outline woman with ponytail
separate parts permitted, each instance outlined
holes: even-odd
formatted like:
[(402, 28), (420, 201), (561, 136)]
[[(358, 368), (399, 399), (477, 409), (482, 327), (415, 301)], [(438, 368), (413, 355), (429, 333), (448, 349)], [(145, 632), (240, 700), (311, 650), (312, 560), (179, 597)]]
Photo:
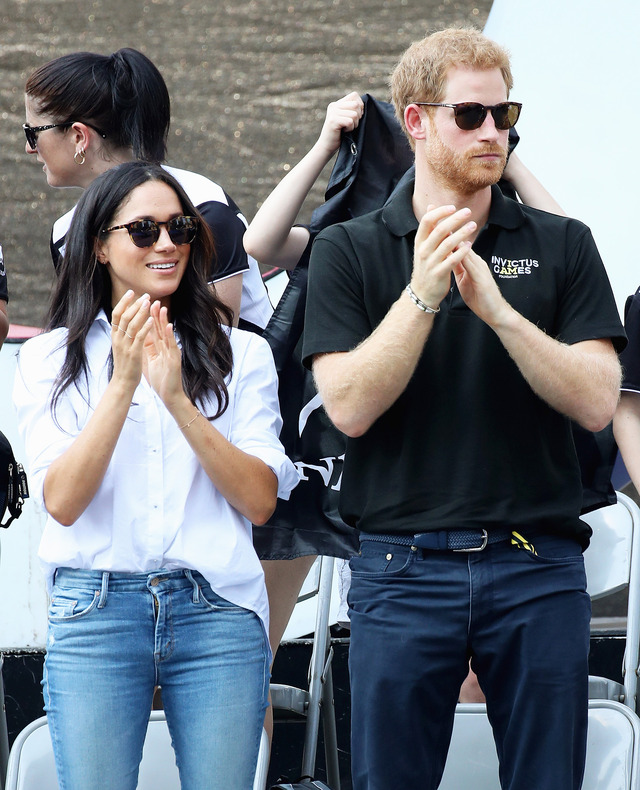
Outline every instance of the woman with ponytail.
[[(164, 79), (153, 62), (138, 50), (123, 48), (109, 56), (86, 52), (77, 52), (59, 57), (41, 66), (27, 79), (26, 88), (26, 153), (38, 156), (50, 187), (86, 187), (101, 173), (123, 162), (138, 159), (160, 164), (165, 160), (170, 118), (170, 99)], [(208, 279), (214, 283), (219, 297), (232, 309), (234, 325), (240, 318), (245, 328), (264, 329), (272, 310), (256, 261), (245, 254), (242, 241), (247, 224), (237, 206), (220, 186), (204, 176), (188, 171), (165, 167), (182, 186), (208, 223), (215, 240), (216, 251), (210, 263)], [(73, 214), (74, 208), (54, 223), (50, 250), (57, 269), (64, 253), (66, 236)]]

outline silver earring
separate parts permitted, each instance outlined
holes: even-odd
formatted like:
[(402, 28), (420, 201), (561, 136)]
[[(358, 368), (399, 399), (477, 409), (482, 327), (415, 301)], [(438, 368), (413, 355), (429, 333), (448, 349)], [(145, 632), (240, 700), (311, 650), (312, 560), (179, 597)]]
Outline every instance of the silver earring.
[(78, 150), (80, 151), (76, 151), (73, 158), (75, 163), (78, 165), (83, 165), (86, 160), (85, 150), (83, 149)]

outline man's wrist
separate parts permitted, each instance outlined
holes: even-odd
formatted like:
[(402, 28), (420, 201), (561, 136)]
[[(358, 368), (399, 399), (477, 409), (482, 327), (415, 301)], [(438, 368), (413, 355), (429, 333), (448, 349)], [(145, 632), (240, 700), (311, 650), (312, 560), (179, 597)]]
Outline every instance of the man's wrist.
[(419, 298), (413, 290), (410, 283), (405, 287), (405, 290), (416, 307), (422, 311), (429, 314), (435, 314), (440, 312), (440, 306), (434, 307), (429, 305)]

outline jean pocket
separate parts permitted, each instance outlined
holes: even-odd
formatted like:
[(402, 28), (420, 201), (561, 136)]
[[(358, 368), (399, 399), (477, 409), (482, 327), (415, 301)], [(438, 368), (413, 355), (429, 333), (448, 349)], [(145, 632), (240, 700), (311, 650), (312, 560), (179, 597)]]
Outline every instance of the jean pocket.
[(409, 546), (400, 546), (372, 541), (363, 541), (359, 553), (350, 559), (350, 566), (352, 575), (362, 578), (389, 577), (400, 576), (409, 569), (415, 557), (415, 553)]
[(545, 534), (536, 536), (530, 542), (535, 550), (535, 552), (522, 549), (517, 549), (533, 561), (540, 564), (581, 564), (583, 561), (582, 549), (579, 543), (575, 540), (565, 537)]
[(54, 588), (49, 605), (48, 618), (50, 622), (58, 622), (75, 620), (87, 615), (95, 609), (99, 600), (100, 590), (78, 589), (58, 589)]
[(199, 602), (211, 611), (222, 611), (240, 614), (246, 613), (251, 614), (250, 610), (244, 608), (221, 597), (208, 585), (199, 585)]

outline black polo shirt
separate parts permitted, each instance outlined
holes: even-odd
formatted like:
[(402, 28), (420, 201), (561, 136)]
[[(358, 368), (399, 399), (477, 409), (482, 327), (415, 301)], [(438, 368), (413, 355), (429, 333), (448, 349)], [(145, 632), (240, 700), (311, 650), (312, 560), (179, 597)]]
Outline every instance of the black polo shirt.
[[(584, 544), (588, 541), (588, 527), (579, 521), (582, 489), (569, 420), (550, 407), (531, 390), (493, 331), (466, 307), (452, 279), (451, 291), (443, 301), (415, 373), (405, 391), (362, 437), (348, 440), (341, 492), (341, 518), (364, 531), (376, 533), (412, 533), (429, 530), (470, 527), (527, 526), (581, 536)], [(623, 347), (624, 335), (609, 282), (589, 229), (583, 223), (532, 209), (505, 197), (493, 186), (489, 220), (478, 236), (473, 248), (487, 262), (505, 298), (519, 312), (554, 338), (569, 344), (590, 339), (609, 338)], [(351, 350), (374, 330), (410, 280), (413, 261), (413, 246), (417, 223), (411, 204), (413, 182), (402, 183), (382, 209), (322, 231), (312, 249), (303, 354), (307, 365), (316, 353)]]

